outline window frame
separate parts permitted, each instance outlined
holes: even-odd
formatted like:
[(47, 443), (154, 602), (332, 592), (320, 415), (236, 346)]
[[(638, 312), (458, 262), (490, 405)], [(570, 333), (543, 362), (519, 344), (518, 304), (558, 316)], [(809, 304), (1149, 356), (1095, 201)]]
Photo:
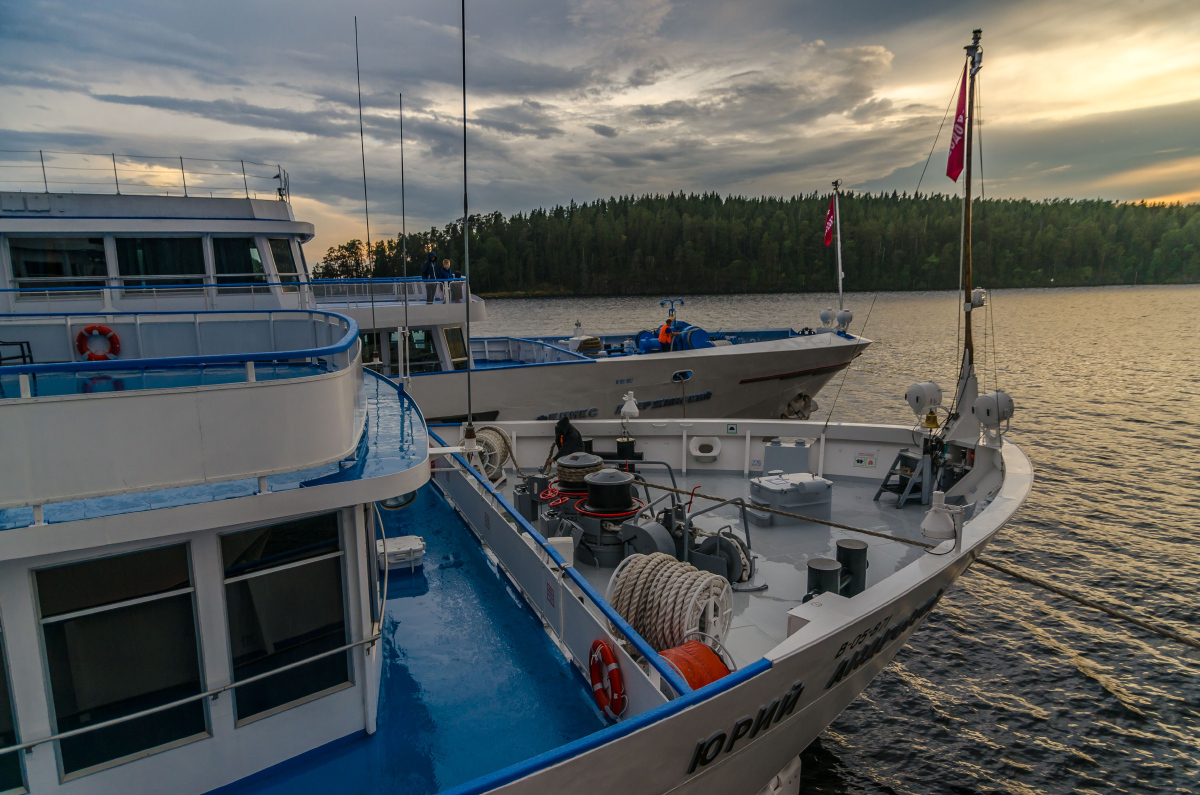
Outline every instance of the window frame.
[[(442, 334), (445, 345), (447, 358), (450, 364), (449, 371), (460, 371), (470, 368), (471, 359), (470, 345), (462, 325), (442, 326)], [(465, 348), (465, 355), (458, 357), (454, 357), (454, 344), (450, 338), (450, 331), (457, 331), (459, 338), (458, 342)]]
[[(270, 267), (260, 244), (267, 241), (266, 250), (270, 251), (269, 242), (265, 236), (256, 233), (248, 234), (216, 233), (210, 235), (212, 247), (212, 283), (216, 286), (218, 294), (264, 294), (270, 291), (272, 270), (275, 270), (274, 276), (278, 277), (278, 271)], [(262, 273), (221, 273), (218, 269), (217, 240), (250, 240), (262, 266)]]
[[(109, 285), (110, 269), (106, 239), (108, 233), (72, 234), (48, 234), (4, 233), (3, 238), (3, 253), (7, 258), (7, 271), (4, 275), (10, 287), (19, 291), (16, 295), (43, 292), (64, 287), (77, 287), (74, 297), (91, 297), (91, 292), (100, 293)], [(16, 262), (12, 249), (12, 240), (56, 240), (65, 239), (100, 240), (103, 252), (104, 272), (103, 276), (20, 277), (16, 273)], [(38, 286), (31, 285), (36, 282)]]
[[(5, 676), (13, 726), (14, 744), (21, 744), (21, 729), (13, 687), (13, 679), (11, 673), (10, 659), (7, 649), (6, 637), (2, 617), (0, 617), (0, 675)], [(10, 795), (29, 792), (29, 781), (25, 758), (26, 754), (19, 751), (14, 751), (18, 762), (22, 783), (20, 787), (0, 791), (0, 795)]]
[[(103, 555), (85, 556), (57, 562), (29, 569), (35, 617), (40, 648), (40, 660), (46, 696), (47, 712), (52, 734), (60, 734), (57, 712), (54, 701), (49, 657), (44, 626), (85, 616), (124, 608), (147, 602), (172, 598), (185, 594), (191, 594), (192, 626), (195, 639), (200, 690), (197, 695), (207, 692), (203, 637), (196, 594), (196, 573), (190, 540), (136, 548)], [(190, 584), (186, 587), (61, 614), (45, 619), (41, 614), (41, 602), (36, 572), (79, 564), (107, 558), (121, 557), (174, 546), (184, 546)], [(198, 698), (204, 723), (204, 731), (66, 773), (59, 739), (53, 742), (58, 777), (61, 784), (196, 742), (213, 737), (212, 717), (207, 698)]]
[[(299, 288), (299, 284), (302, 279), (301, 274), (301, 265), (295, 254), (293, 246), (293, 238), (289, 236), (272, 237), (268, 235), (264, 236), (271, 259), (271, 267), (278, 282), (283, 292), (296, 292)], [(275, 255), (275, 250), (273, 244), (277, 240), (285, 245), (289, 254), (293, 271), (285, 273), (280, 269), (278, 260)]]
[[(347, 676), (345, 681), (243, 718), (238, 718), (237, 699), (238, 695), (229, 611), (228, 585), (285, 570), (340, 557), (342, 561), (339, 567), (344, 633), (342, 646), (351, 643), (352, 625), (349, 584), (346, 567), (346, 509), (318, 511), (262, 524), (256, 524), (216, 533), (219, 581), (222, 602), (228, 675), (232, 702), (231, 715), (236, 729), (307, 704), (356, 685), (353, 649), (343, 651), (346, 660)], [(221, 544), (222, 537), (315, 517), (331, 513), (336, 516), (338, 549), (333, 552), (286, 563), (270, 568), (230, 577), (225, 576), (225, 562)]]
[[(189, 295), (202, 293), (209, 284), (210, 274), (206, 242), (207, 233), (111, 233), (114, 250), (114, 261), (109, 273), (116, 272), (115, 283), (121, 289), (123, 298), (134, 298), (151, 295), (158, 291), (169, 291), (168, 294)], [(202, 272), (191, 274), (159, 275), (127, 275), (121, 272), (120, 241), (125, 240), (159, 240), (157, 239), (186, 240), (195, 240), (199, 242), (202, 268)]]

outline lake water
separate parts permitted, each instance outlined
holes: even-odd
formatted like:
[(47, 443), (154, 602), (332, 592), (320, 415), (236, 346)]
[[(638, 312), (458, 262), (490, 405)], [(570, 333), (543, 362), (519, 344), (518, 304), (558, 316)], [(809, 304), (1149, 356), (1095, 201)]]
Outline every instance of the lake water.
[[(852, 706), (804, 754), (803, 793), (1200, 793), (1200, 652), (978, 566), (959, 581), (907, 646)], [(985, 554), (1110, 605), (1200, 636), (1200, 286), (995, 291), (976, 329), (977, 359), (982, 359), (981, 392), (1001, 387), (1017, 401), (1010, 437), (1032, 458), (1037, 476), (1032, 496)], [(957, 302), (953, 293), (848, 294), (855, 318), (851, 329), (876, 343), (821, 393), (816, 418), (910, 424), (914, 419), (902, 397), (910, 383), (933, 379), (949, 392), (957, 363)], [(474, 324), (475, 335), (569, 333), (577, 318), (591, 334), (654, 327), (665, 317), (656, 300), (645, 298), (489, 300), (487, 321)], [(688, 297), (679, 317), (709, 329), (816, 325), (819, 309), (837, 302), (829, 295)]]

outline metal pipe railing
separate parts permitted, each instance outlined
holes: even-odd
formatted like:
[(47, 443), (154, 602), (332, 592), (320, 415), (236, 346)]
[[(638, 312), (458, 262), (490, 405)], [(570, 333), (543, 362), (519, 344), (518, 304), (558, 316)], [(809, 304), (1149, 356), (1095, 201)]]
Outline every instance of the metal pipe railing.
[(86, 321), (101, 316), (108, 318), (129, 317), (140, 319), (157, 316), (190, 317), (197, 322), (211, 322), (223, 315), (242, 317), (248, 314), (265, 314), (269, 320), (279, 315), (287, 316), (304, 315), (312, 319), (315, 325), (320, 317), (329, 326), (347, 329), (340, 339), (331, 345), (300, 349), (224, 354), (195, 355), (172, 357), (138, 358), (94, 361), (11, 365), (0, 367), (0, 376), (56, 372), (99, 372), (117, 370), (136, 370), (165, 369), (220, 364), (238, 364), (287, 360), (332, 359), (339, 369), (347, 366), (354, 357), (349, 352), (359, 341), (359, 326), (352, 318), (322, 310), (273, 310), (262, 312), (251, 310), (230, 310), (217, 312), (166, 312), (144, 313), (129, 312), (73, 313), (32, 313), (8, 317), (8, 326), (26, 319), (47, 318), (69, 322), (74, 316)]
[(376, 632), (369, 637), (335, 648), (251, 677), (157, 706), (89, 726), (53, 734), (47, 737), (1, 748), (0, 755), (16, 751), (25, 750), (47, 743), (69, 738), (155, 714), (207, 698), (214, 698), (224, 692), (265, 679), (287, 671), (354, 648), (379, 641), (382, 633)]
[[(568, 565), (565, 559), (504, 497), (482, 474), (478, 472), (460, 454), (454, 453), (451, 457), (485, 489), (524, 532), (528, 533), (535, 542), (595, 605), (603, 615), (635, 648), (670, 686), (680, 696), (692, 693), (692, 689), (676, 670), (649, 645), (634, 629), (593, 587), (573, 566)], [(441, 445), (446, 446), (445, 442), (430, 429), (429, 436)]]

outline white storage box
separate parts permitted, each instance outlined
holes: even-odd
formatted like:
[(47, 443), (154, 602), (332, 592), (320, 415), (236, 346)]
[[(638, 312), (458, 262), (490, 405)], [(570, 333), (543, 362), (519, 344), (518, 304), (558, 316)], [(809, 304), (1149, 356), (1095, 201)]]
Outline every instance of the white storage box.
[(391, 570), (404, 570), (413, 571), (423, 563), (423, 557), (426, 546), (424, 540), (418, 536), (411, 535), (385, 539), (377, 539), (377, 553), (379, 569)]

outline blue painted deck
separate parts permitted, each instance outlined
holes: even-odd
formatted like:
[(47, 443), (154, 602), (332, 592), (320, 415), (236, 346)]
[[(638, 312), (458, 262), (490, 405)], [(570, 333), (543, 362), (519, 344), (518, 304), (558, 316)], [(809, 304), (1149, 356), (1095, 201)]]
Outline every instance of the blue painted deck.
[(315, 752), (218, 791), (223, 795), (305, 795), (312, 793), (417, 795), (437, 792), (540, 754), (602, 729), (606, 725), (581, 677), (576, 675), (505, 578), (493, 568), (469, 530), (432, 485), (426, 485), (409, 507), (396, 512), (382, 511), (387, 535), (421, 535), (427, 544), (423, 572), (391, 575), (384, 624), (384, 654), (377, 733)]
[[(336, 462), (319, 467), (269, 476), (267, 481), (270, 491), (283, 491), (326, 483), (378, 477), (403, 471), (421, 463), (427, 455), (428, 435), (423, 419), (411, 398), (400, 393), (395, 385), (369, 372), (363, 375), (367, 414), (367, 424), (354, 466), (343, 468)], [(45, 521), (49, 524), (250, 496), (257, 493), (257, 478), (246, 479), (48, 504), (44, 506)], [(26, 507), (0, 510), (0, 531), (33, 525), (33, 508)]]
[[(152, 389), (194, 387), (246, 382), (245, 365), (223, 365), (219, 364), (145, 370), (106, 370), (102, 372), (57, 372), (39, 373), (30, 379), (32, 397), (40, 397)], [(296, 378), (320, 374), (329, 370), (323, 366), (304, 363), (259, 363), (255, 368), (256, 380), (263, 381)], [(17, 374), (0, 375), (0, 399), (17, 397), (21, 394)]]

